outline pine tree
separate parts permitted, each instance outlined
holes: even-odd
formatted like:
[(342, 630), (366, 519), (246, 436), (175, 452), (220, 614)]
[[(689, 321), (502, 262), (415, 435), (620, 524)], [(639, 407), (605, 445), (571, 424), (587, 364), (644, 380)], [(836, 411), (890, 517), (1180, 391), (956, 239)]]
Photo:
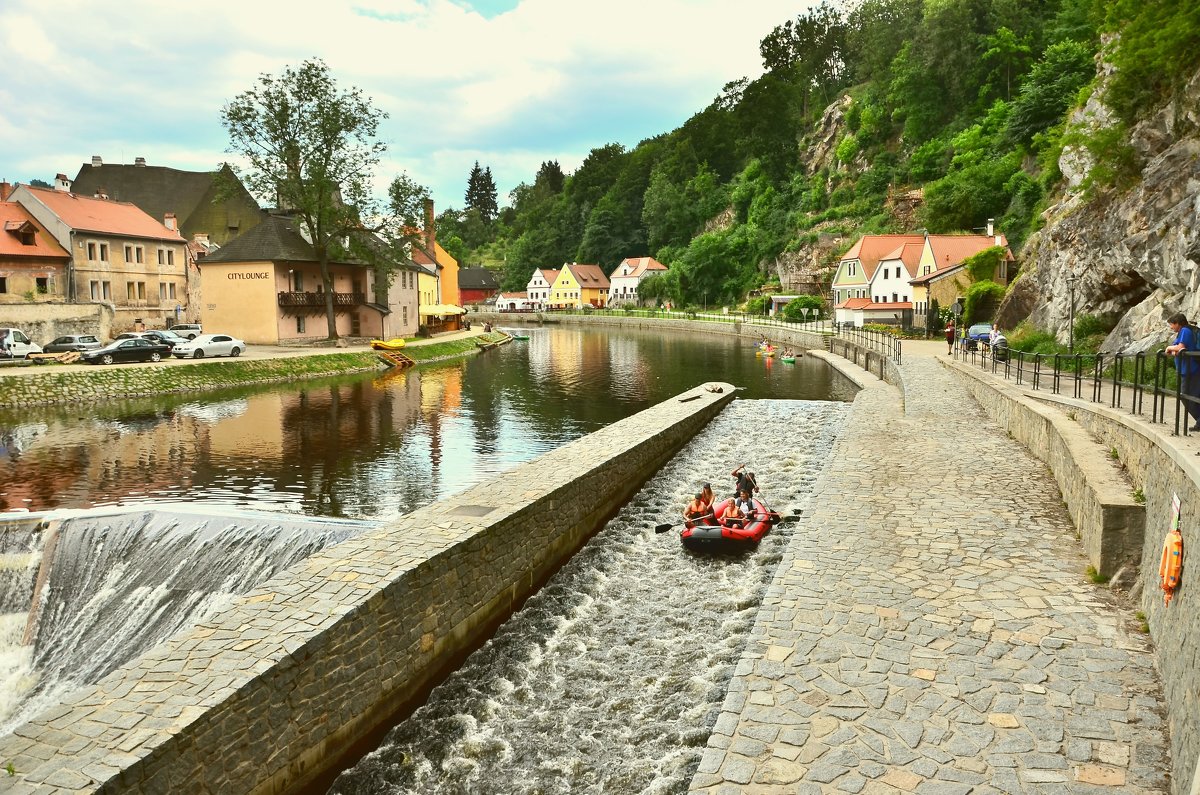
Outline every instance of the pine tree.
[(476, 210), (481, 218), (486, 224), (490, 224), (496, 217), (498, 213), (497, 193), (495, 183), (489, 167), (482, 170), (477, 160), (469, 174), (467, 190), (465, 196), (465, 211)]

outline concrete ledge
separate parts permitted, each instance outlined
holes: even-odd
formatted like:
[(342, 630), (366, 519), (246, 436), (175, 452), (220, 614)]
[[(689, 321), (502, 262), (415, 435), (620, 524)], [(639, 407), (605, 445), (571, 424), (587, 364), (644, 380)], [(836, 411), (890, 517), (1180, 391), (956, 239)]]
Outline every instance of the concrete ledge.
[(1132, 487), (1105, 451), (1096, 442), (1083, 426), (1066, 418), (1059, 412), (1047, 408), (1004, 383), (982, 374), (977, 369), (956, 363), (942, 362), (960, 373), (967, 388), (993, 419), (1049, 466), (1064, 497), (1068, 511), (1080, 534), (1084, 550), (1091, 564), (1099, 573), (1111, 577), (1124, 563), (1141, 559), (1145, 531), (1145, 505), (1134, 500)]
[(734, 387), (724, 383), (717, 392), (700, 386), (520, 466), (498, 481), (476, 487), (325, 550), (241, 597), (229, 610), (190, 631), (177, 635), (0, 740), (0, 760), (15, 767), (17, 776), (4, 778), (5, 792), (285, 793), (299, 790), (337, 762), (344, 751), (388, 721), (446, 672), (448, 665), (478, 645), (664, 464), (735, 396)]

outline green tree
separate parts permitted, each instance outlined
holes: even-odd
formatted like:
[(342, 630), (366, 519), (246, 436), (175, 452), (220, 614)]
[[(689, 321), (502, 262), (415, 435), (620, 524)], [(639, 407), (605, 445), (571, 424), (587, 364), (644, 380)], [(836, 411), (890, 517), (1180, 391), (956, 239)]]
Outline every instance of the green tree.
[[(275, 197), (278, 207), (294, 213), (317, 254), (324, 290), (329, 338), (337, 338), (333, 283), (329, 267), (330, 258), (344, 252), (342, 241), (353, 232), (376, 232), (391, 222), (371, 190), (373, 172), (387, 146), (375, 139), (380, 121), (387, 116), (356, 88), (340, 90), (325, 64), (317, 58), (303, 62), (298, 68), (286, 67), (280, 77), (262, 74), (256, 86), (238, 95), (222, 108), (222, 121), (230, 137), (230, 151), (241, 155), (249, 165), (241, 174), (245, 186), (260, 197)], [(381, 219), (369, 228), (362, 219)]]
[(1060, 122), (1081, 90), (1095, 75), (1094, 50), (1089, 44), (1073, 41), (1066, 41), (1049, 46), (1031, 70), (1012, 105), (1005, 135), (1007, 141), (1023, 144), (1029, 144), (1035, 135)]
[(490, 225), (498, 214), (497, 190), (489, 168), (481, 169), (479, 162), (475, 161), (468, 178), (468, 184), (465, 196), (465, 212), (475, 210), (485, 225)]
[(1010, 28), (1001, 26), (994, 34), (986, 35), (983, 38), (986, 49), (981, 57), (983, 61), (993, 64), (993, 73), (998, 74), (1003, 84), (1003, 96), (1005, 101), (1011, 101), (1014, 75), (1023, 71), (1024, 64), (1028, 62), (1032, 49), (1026, 40), (1020, 40)]
[(819, 317), (825, 307), (825, 301), (819, 296), (805, 294), (795, 297), (781, 309), (784, 319), (793, 322), (800, 322), (807, 319), (811, 320)]

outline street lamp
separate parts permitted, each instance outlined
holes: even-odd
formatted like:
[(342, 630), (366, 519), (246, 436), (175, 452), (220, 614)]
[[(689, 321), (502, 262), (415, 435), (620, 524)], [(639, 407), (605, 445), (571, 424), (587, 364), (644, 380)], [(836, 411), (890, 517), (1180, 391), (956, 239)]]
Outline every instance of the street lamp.
[(1078, 280), (1078, 276), (1073, 273), (1067, 276), (1067, 283), (1069, 294), (1069, 318), (1068, 341), (1068, 349), (1070, 354), (1074, 353), (1073, 348), (1075, 301), (1075, 291)]

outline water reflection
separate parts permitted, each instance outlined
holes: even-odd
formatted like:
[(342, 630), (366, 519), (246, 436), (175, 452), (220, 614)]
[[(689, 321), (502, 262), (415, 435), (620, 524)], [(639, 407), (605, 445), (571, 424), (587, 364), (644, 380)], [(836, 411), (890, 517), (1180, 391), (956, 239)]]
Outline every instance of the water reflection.
[(802, 357), (794, 366), (756, 358), (750, 345), (738, 339), (642, 332), (596, 332), (549, 327), (530, 330), (530, 337), (473, 357), (401, 373), (356, 376), (223, 392), (199, 400), (187, 396), (0, 412), (0, 510), (152, 504), (164, 499), (320, 515), (385, 519), (495, 477), (519, 463), (707, 380), (725, 380), (742, 386), (746, 397), (850, 399), (853, 387), (821, 362)]

